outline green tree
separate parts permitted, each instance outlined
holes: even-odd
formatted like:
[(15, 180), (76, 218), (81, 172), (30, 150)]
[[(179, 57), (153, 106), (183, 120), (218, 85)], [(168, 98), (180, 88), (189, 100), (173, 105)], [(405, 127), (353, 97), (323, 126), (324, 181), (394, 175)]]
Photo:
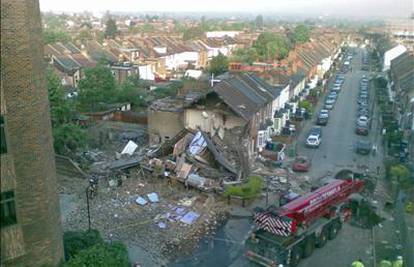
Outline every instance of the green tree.
[(258, 39), (254, 42), (253, 46), (262, 60), (278, 60), (282, 59), (287, 56), (290, 49), (290, 46), (287, 38), (281, 36), (270, 32), (264, 32), (259, 35)]
[(78, 125), (70, 123), (64, 123), (66, 124), (57, 125), (53, 127), (54, 148), (56, 153), (61, 154), (65, 154), (76, 151), (87, 146), (88, 142), (86, 132)]
[(152, 24), (146, 23), (141, 27), (139, 28), (140, 30), (141, 31), (146, 33), (155, 31), (155, 27)]
[(97, 230), (92, 229), (85, 231), (71, 231), (65, 232), (63, 236), (64, 242), (64, 247), (66, 261), (73, 257), (81, 251), (95, 245), (105, 243), (100, 234)]
[(118, 93), (117, 101), (120, 102), (130, 102), (133, 106), (138, 107), (145, 107), (146, 105), (147, 94), (145, 89), (141, 87), (135, 83), (133, 78), (129, 79), (127, 79), (127, 81), (123, 83)]
[(225, 190), (224, 195), (227, 196), (238, 196), (244, 198), (253, 198), (259, 196), (262, 190), (263, 178), (259, 176), (249, 176), (248, 179), (247, 183), (246, 183), (239, 185), (230, 186)]
[(86, 41), (87, 40), (92, 40), (93, 38), (92, 34), (91, 34), (90, 30), (86, 29), (82, 29), (77, 36), (76, 39), (82, 42)]
[(246, 49), (242, 49), (240, 48), (235, 50), (232, 54), (231, 60), (234, 61), (244, 63), (251, 65), (251, 64), (259, 59), (259, 56), (256, 49), (253, 47), (251, 47)]
[(386, 88), (388, 83), (386, 79), (383, 77), (379, 77), (374, 79), (374, 84), (376, 88)]
[(264, 25), (263, 17), (262, 15), (258, 15), (255, 19), (255, 27), (258, 29), (263, 29)]
[(106, 22), (105, 33), (105, 37), (108, 38), (114, 38), (116, 35), (118, 31), (116, 23), (112, 18), (109, 18)]
[(303, 100), (299, 102), (299, 107), (302, 108), (306, 109), (306, 111), (311, 112), (313, 111), (313, 107), (311, 103), (307, 100)]
[(62, 30), (52, 29), (44, 29), (43, 32), (43, 40), (45, 44), (52, 44), (57, 42), (61, 42), (66, 43), (72, 40), (69, 34)]
[(81, 251), (67, 262), (64, 265), (64, 267), (77, 267), (81, 266), (96, 267), (111, 267), (115, 266), (120, 267), (130, 267), (127, 250), (125, 245), (119, 242), (114, 242), (111, 244), (103, 243), (97, 244)]
[(306, 26), (302, 24), (297, 26), (296, 26), (293, 31), (292, 38), (292, 43), (304, 43), (309, 41), (310, 29)]
[(87, 69), (85, 71), (85, 77), (79, 81), (78, 90), (79, 88), (79, 94), (78, 98), (81, 111), (96, 111), (100, 110), (100, 103), (112, 103), (117, 99), (116, 90), (116, 83), (111, 71), (109, 68), (99, 63), (96, 67)]
[(228, 69), (228, 58), (222, 54), (220, 53), (215, 57), (213, 57), (210, 63), (209, 72), (214, 74), (215, 75), (219, 75), (227, 71)]
[(175, 97), (180, 89), (183, 88), (183, 82), (181, 81), (176, 81), (171, 84), (165, 87), (159, 87), (154, 90), (151, 92), (154, 98), (155, 97), (157, 99), (168, 97)]
[(254, 43), (253, 46), (257, 51), (257, 52), (260, 56), (264, 56), (267, 55), (268, 49), (268, 43), (269, 43), (275, 40), (276, 36), (276, 35), (270, 32), (264, 32), (260, 34), (257, 39)]
[(202, 16), (200, 20), (200, 29), (204, 32), (209, 31), (210, 26), (207, 21), (205, 16)]
[(60, 79), (50, 66), (46, 70), (46, 85), (48, 93), (50, 105), (52, 124), (53, 126), (68, 122), (70, 121), (72, 113), (71, 106), (70, 102), (65, 98), (65, 93), (62, 87)]
[(50, 67), (46, 69), (46, 87), (47, 87), (50, 105), (53, 135), (54, 139), (54, 148), (57, 154), (65, 154), (69, 152), (75, 151), (86, 146), (87, 144), (86, 132), (78, 126), (72, 123), (72, 119), (74, 115), (74, 108), (71, 100), (65, 99), (65, 94), (59, 78)]
[(270, 60), (279, 60), (284, 58), (288, 56), (289, 51), (285, 42), (282, 38), (278, 37), (273, 41), (268, 43), (267, 46), (267, 53), (266, 58)]
[(397, 164), (390, 167), (390, 175), (392, 180), (394, 180), (399, 183), (404, 184), (406, 184), (408, 179), (409, 179), (410, 173), (410, 172), (408, 168), (401, 164)]

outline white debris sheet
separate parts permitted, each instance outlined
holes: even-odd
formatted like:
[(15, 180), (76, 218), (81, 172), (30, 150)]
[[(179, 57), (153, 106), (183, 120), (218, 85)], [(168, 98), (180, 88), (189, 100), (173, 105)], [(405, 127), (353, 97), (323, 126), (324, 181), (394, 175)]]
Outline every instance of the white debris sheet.
[(137, 204), (143, 206), (147, 204), (148, 202), (147, 200), (142, 197), (138, 197), (135, 201)]
[(147, 194), (148, 199), (153, 203), (159, 202), (159, 198), (157, 193), (154, 192), (152, 193)]
[(122, 151), (121, 154), (127, 154), (132, 155), (134, 153), (138, 146), (136, 143), (131, 140), (129, 140), (129, 141)]
[(182, 222), (186, 224), (191, 224), (195, 221), (197, 220), (200, 215), (198, 213), (191, 211), (190, 211), (184, 215), (180, 220)]
[(191, 142), (188, 149), (190, 154), (192, 155), (196, 155), (200, 153), (206, 148), (207, 144), (207, 143), (202, 134), (199, 130)]

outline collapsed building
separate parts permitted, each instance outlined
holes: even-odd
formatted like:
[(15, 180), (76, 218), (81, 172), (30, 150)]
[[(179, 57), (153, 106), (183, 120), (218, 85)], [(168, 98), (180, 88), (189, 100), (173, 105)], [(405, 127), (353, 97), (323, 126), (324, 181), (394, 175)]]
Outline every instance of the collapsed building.
[[(195, 136), (201, 135), (213, 157), (225, 171), (230, 172), (238, 178), (250, 173), (250, 166), (258, 154), (265, 149), (267, 143), (276, 132), (275, 128), (280, 124), (278, 114), (284, 107), (289, 98), (289, 84), (272, 86), (253, 74), (244, 73), (242, 74), (235, 74), (221, 81), (204, 93), (191, 92), (179, 98), (168, 98), (156, 101), (150, 106), (148, 113), (148, 132), (151, 145), (163, 144), (162, 146), (171, 152), (176, 144), (185, 138), (184, 130)], [(191, 140), (184, 144), (189, 145)], [(203, 162), (203, 158), (197, 160)]]

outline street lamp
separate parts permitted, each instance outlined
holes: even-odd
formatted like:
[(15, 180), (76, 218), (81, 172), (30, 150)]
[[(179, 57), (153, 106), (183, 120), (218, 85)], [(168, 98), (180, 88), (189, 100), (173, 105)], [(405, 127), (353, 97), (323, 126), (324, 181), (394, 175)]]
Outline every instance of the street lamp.
[(266, 207), (268, 206), (269, 196), (269, 176), (266, 176)]
[(86, 196), (87, 207), (88, 221), (88, 229), (90, 232), (91, 228), (91, 223), (90, 210), (89, 199), (90, 183), (86, 188), (86, 192), (85, 190)]

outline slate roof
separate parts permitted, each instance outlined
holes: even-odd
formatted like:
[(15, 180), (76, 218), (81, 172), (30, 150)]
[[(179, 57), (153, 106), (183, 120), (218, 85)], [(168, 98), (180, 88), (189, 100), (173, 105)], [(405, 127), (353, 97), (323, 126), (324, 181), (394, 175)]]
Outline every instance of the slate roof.
[(302, 71), (300, 71), (302, 70), (298, 71), (292, 75), (290, 76), (292, 84), (291, 82), (291, 85), (294, 87), (298, 84), (304, 79), (306, 78), (306, 74)]
[(94, 61), (99, 62), (102, 58), (106, 58), (109, 62), (113, 63), (118, 61), (118, 57), (112, 53), (103, 48), (97, 41), (89, 41), (87, 44), (87, 50), (88, 54)]
[(60, 56), (54, 57), (54, 66), (58, 68), (61, 71), (68, 73), (72, 73), (79, 69), (80, 67), (81, 66), (68, 55), (62, 55)]
[(409, 52), (404, 52), (404, 53), (400, 55), (391, 61), (391, 71), (393, 75), (393, 78), (396, 79), (400, 87), (400, 89), (405, 90), (413, 89), (414, 87), (414, 54)]
[(71, 52), (71, 53), (76, 54), (80, 54), (81, 52), (74, 44), (70, 42), (71, 43), (68, 43), (64, 44), (65, 48)]
[(243, 73), (245, 74), (238, 74), (231, 77), (220, 82), (213, 87), (213, 91), (235, 112), (245, 120), (250, 120), (254, 115), (257, 112), (264, 106), (272, 101), (278, 93), (278, 88), (271, 86), (253, 74)]

